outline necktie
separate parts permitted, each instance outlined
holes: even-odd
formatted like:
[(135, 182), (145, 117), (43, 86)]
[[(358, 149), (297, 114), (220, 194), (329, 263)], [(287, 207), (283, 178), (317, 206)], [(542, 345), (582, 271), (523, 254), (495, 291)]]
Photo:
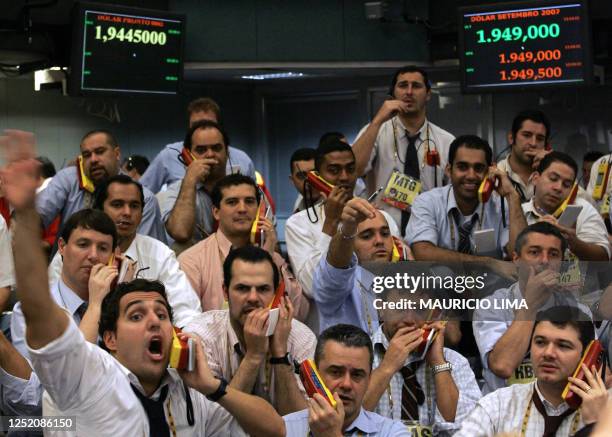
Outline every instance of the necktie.
[(416, 376), (416, 370), (418, 367), (419, 363), (414, 362), (400, 369), (403, 379), (401, 405), (401, 420), (407, 420), (418, 421), (419, 417), (418, 408), (419, 405), (423, 404), (425, 396), (421, 386), (418, 382)]
[[(406, 153), (404, 160), (404, 174), (412, 177), (417, 180), (420, 179), (420, 173), (417, 149), (416, 148), (416, 142), (420, 135), (418, 132), (415, 136), (410, 136), (407, 130), (405, 132), (408, 143)], [(405, 231), (410, 215), (409, 211), (402, 211), (401, 216), (401, 226), (400, 231), (402, 236), (405, 236)]]
[(166, 418), (163, 405), (168, 393), (168, 385), (163, 386), (158, 400), (151, 399), (145, 396), (134, 386), (130, 384), (132, 389), (141, 403), (146, 412), (149, 423), (150, 432), (149, 437), (168, 437), (170, 433), (169, 427)]
[(460, 217), (460, 213), (457, 209), (453, 209), (453, 216), (458, 227), (459, 237), (459, 242), (457, 248), (458, 253), (472, 254), (471, 246), (470, 237), (472, 231), (475, 224), (478, 219), (478, 214), (474, 213), (469, 221), (465, 221), (462, 225), (458, 225)]
[(82, 320), (86, 311), (88, 307), (88, 303), (86, 301), (79, 306), (75, 312), (79, 317), (82, 322)]
[(532, 400), (538, 411), (544, 418), (545, 424), (545, 429), (542, 437), (555, 437), (558, 429), (566, 417), (574, 413), (574, 410), (570, 409), (558, 416), (548, 416), (544, 406), (540, 398), (535, 389), (534, 389), (533, 393)]

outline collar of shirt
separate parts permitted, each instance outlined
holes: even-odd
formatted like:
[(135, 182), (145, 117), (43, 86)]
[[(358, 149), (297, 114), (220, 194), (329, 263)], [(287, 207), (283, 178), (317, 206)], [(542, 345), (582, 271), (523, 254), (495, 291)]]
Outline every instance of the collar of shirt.
[(225, 314), (228, 346), (229, 344), (235, 352), (241, 359), (244, 354), (237, 335), (235, 332), (233, 327), (231, 323), (230, 317), (229, 310), (224, 310)]
[(232, 244), (229, 240), (223, 233), (219, 227), (215, 233), (215, 238), (219, 249), (224, 258), (226, 258), (231, 248)]
[(343, 434), (354, 432), (356, 429), (366, 434), (373, 433), (377, 433), (377, 428), (376, 423), (371, 420), (368, 416), (366, 412), (362, 407), (358, 416), (346, 429)]
[[(447, 198), (446, 206), (446, 213), (448, 216), (448, 213), (454, 209), (457, 209), (461, 215), (463, 215), (460, 210), (456, 202), (456, 201), (453, 188), (451, 184), (450, 184), (444, 187), (445, 192), (446, 191), (443, 196)], [(477, 207), (475, 211), (477, 211), (479, 207)]]
[(534, 203), (534, 198), (523, 204), (523, 210), (525, 214), (525, 215), (530, 214), (531, 214), (537, 218), (541, 218), (542, 216), (536, 207)]
[(535, 390), (537, 394), (541, 400), (545, 408), (548, 415), (551, 416), (557, 416), (563, 414), (569, 407), (566, 402), (563, 402), (556, 407), (551, 404), (548, 400), (546, 400), (539, 389), (537, 379), (534, 383)]
[[(395, 126), (399, 127), (398, 138), (401, 139), (406, 137), (406, 133), (408, 130), (404, 125), (402, 121), (399, 116), (395, 116), (395, 121), (396, 119), (397, 125)], [(426, 118), (423, 123), (419, 129), (415, 133), (415, 135), (419, 134), (419, 139), (422, 140), (421, 134), (424, 133), (426, 126), (427, 128), (428, 121)]]
[(62, 304), (70, 313), (70, 314), (74, 315), (78, 309), (85, 301), (78, 296), (70, 287), (68, 287), (60, 277), (56, 285), (52, 287), (53, 294), (56, 294), (57, 298), (56, 301)]
[(533, 188), (532, 180), (533, 176), (533, 172), (530, 176), (526, 185), (523, 180), (511, 167), (509, 161), (509, 156), (497, 163), (497, 167), (502, 170), (505, 171), (510, 179), (520, 185), (526, 195), (532, 192)]
[(168, 385), (171, 390), (173, 384), (179, 383), (182, 384), (182, 381), (178, 375), (175, 369), (167, 369), (163, 376), (157, 389), (151, 396), (147, 396), (137, 376), (122, 364), (115, 358), (116, 363), (122, 372), (128, 379), (133, 386), (136, 387), (141, 394), (153, 400), (158, 400), (161, 393), (161, 389), (165, 386)]

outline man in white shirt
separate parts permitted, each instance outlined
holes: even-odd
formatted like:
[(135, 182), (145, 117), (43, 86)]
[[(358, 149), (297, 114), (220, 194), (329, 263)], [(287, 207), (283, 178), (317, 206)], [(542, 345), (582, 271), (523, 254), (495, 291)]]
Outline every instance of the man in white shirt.
[[(416, 66), (405, 66), (395, 71), (388, 94), (393, 98), (385, 101), (371, 123), (362, 129), (353, 145), (356, 160), (358, 176), (365, 175), (370, 191), (381, 186), (386, 186), (394, 170), (420, 180), (424, 191), (444, 185), (445, 171), (449, 148), (454, 136), (426, 119), (426, 106), (431, 96), (431, 88), (426, 71)], [(391, 214), (403, 235), (409, 214), (384, 203), (383, 209)], [(432, 158), (437, 154), (437, 159)]]
[(55, 301), (49, 292), (44, 254), (40, 245), (38, 233), (40, 218), (34, 209), (36, 168), (34, 150), (26, 144), (5, 147), (8, 165), (0, 170), (6, 190), (5, 194), (15, 208), (16, 216), (14, 256), (19, 298), (27, 324), (27, 347), (33, 367), (46, 391), (44, 410), (46, 414), (76, 416), (76, 431), (59, 431), (57, 435), (125, 436), (148, 435), (153, 431), (168, 435), (228, 435), (233, 428), (232, 415), (248, 434), (285, 435), (282, 422), (271, 406), (260, 399), (229, 388), (226, 383), (213, 377), (209, 370), (199, 342), (195, 346), (196, 359), (195, 370), (177, 373), (167, 370), (173, 337), (172, 313), (162, 284), (141, 279), (120, 285), (104, 298), (99, 333), (109, 354), (84, 339), (73, 320)]
[(196, 333), (202, 339), (209, 366), (216, 377), (228, 379), (230, 386), (247, 393), (252, 393), (269, 401), (281, 415), (307, 408), (306, 394), (301, 382), (294, 371), (294, 364), (313, 358), (317, 338), (305, 325), (293, 318), (293, 306), (286, 293), (280, 300), (276, 325), (271, 336), (266, 335), (272, 320), (270, 307), (279, 285), (279, 271), (268, 252), (255, 246), (244, 246), (230, 252), (225, 260), (223, 267), (224, 284), (223, 289), (229, 304), (229, 309), (207, 311), (196, 318), (186, 327), (186, 331)]
[(8, 309), (7, 306), (10, 294), (10, 287), (15, 284), (13, 267), (11, 243), (10, 232), (3, 217), (0, 214), (0, 265), (4, 267), (0, 270), (0, 314), (6, 309)]
[[(290, 168), (291, 172), (289, 178), (291, 182), (298, 192), (298, 197), (297, 197), (293, 207), (292, 214), (304, 210), (306, 206), (304, 198), (304, 183), (306, 180), (308, 172), (315, 169), (314, 162), (315, 162), (316, 150), (311, 148), (302, 148), (294, 151), (290, 159)], [(320, 194), (317, 190), (312, 190), (312, 199), (308, 199), (314, 204), (319, 200)]]
[[(497, 390), (483, 397), (472, 412), (464, 421), (461, 429), (454, 437), (487, 437), (503, 433), (518, 433), (522, 436), (553, 436), (564, 437), (571, 436), (585, 426), (596, 422), (610, 397), (601, 378), (601, 372), (597, 372), (594, 366), (590, 368), (582, 366), (586, 376), (585, 380), (576, 379), (571, 376), (581, 361), (581, 357), (590, 341), (594, 339), (594, 327), (588, 316), (568, 307), (552, 307), (537, 316), (531, 340), (530, 353), (536, 380), (527, 384), (517, 384)], [(581, 407), (577, 410), (571, 409), (561, 395), (569, 381), (570, 390), (582, 400)]]
[(535, 169), (533, 167), (535, 158), (541, 159), (547, 151), (551, 127), (550, 121), (542, 111), (536, 110), (525, 110), (516, 115), (513, 120), (511, 130), (507, 135), (510, 151), (508, 156), (497, 163), (497, 167), (507, 173), (520, 197), (522, 203), (529, 201), (534, 195), (534, 187), (531, 176)]
[[(119, 250), (124, 257), (136, 263), (135, 269), (139, 277), (152, 280), (159, 280), (164, 284), (169, 302), (173, 310), (176, 326), (183, 327), (195, 316), (201, 313), (200, 303), (184, 272), (180, 268), (174, 252), (161, 242), (145, 235), (137, 234), (137, 230), (142, 217), (143, 205), (143, 189), (141, 185), (126, 175), (118, 175), (111, 178), (101, 185), (98, 191), (94, 206), (107, 214), (115, 224), (117, 230)], [(49, 268), (50, 283), (54, 283), (60, 274), (63, 262), (60, 255), (56, 254)], [(93, 307), (88, 307), (88, 311), (94, 311)]]
[(598, 212), (589, 202), (579, 197), (574, 200), (573, 204), (582, 207), (575, 224), (567, 225), (560, 224), (559, 220), (562, 214), (558, 210), (561, 205), (569, 196), (576, 181), (578, 170), (576, 162), (567, 154), (555, 151), (548, 154), (541, 160), (536, 173), (532, 177), (535, 188), (535, 194), (531, 201), (522, 205), (527, 223), (531, 224), (539, 220), (547, 221), (559, 229), (568, 242), (570, 251), (581, 261), (609, 261), (611, 251), (605, 224)]

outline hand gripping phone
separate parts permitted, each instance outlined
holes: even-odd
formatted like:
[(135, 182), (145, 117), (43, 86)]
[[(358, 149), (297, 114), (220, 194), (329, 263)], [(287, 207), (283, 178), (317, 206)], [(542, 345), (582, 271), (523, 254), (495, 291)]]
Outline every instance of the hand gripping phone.
[(80, 154), (77, 158), (77, 174), (79, 186), (80, 189), (93, 193), (95, 189), (93, 182), (85, 173), (84, 169), (83, 158)]
[(275, 329), (278, 322), (280, 309), (279, 308), (281, 299), (285, 294), (285, 284), (283, 278), (281, 274), (279, 285), (276, 291), (273, 299), (268, 307), (269, 308), (268, 325), (266, 333), (268, 337), (274, 334)]
[(607, 189), (610, 171), (611, 166), (609, 160), (602, 160), (598, 167), (597, 174), (593, 191), (592, 196), (594, 200), (598, 201), (602, 199)]
[(554, 218), (559, 218), (566, 208), (569, 205), (573, 204), (577, 196), (579, 190), (578, 189), (578, 184), (575, 183), (570, 192), (568, 196), (557, 209), (553, 214)]
[(419, 356), (419, 360), (424, 359), (431, 345), (435, 340), (439, 332), (435, 329), (424, 329), (422, 337), (421, 342), (417, 348), (415, 349), (415, 353)]
[(194, 339), (190, 338), (186, 341), (180, 340), (177, 334), (183, 332), (177, 327), (173, 327), (173, 338), (170, 353), (169, 364), (167, 365), (171, 368), (174, 368), (178, 370), (182, 370), (193, 371), (195, 368), (195, 348)]
[(314, 171), (309, 171), (307, 174), (307, 182), (315, 189), (321, 193), (327, 196), (330, 194), (334, 186), (321, 177), (318, 172)]
[[(603, 365), (604, 361), (604, 351), (601, 343), (597, 340), (592, 340), (586, 348), (580, 361), (572, 376), (575, 378), (587, 381), (581, 365), (585, 364), (590, 371), (593, 365), (599, 371)], [(577, 409), (582, 403), (582, 398), (578, 395), (569, 389), (571, 383), (568, 383), (562, 393), (562, 397), (567, 404), (573, 409)]]
[(332, 407), (336, 407), (337, 403), (329, 390), (324, 383), (318, 372), (314, 360), (308, 359), (301, 363), (299, 370), (302, 383), (309, 397), (312, 398), (315, 393), (319, 393), (321, 395), (329, 402)]
[(188, 166), (196, 159), (192, 153), (191, 152), (191, 151), (184, 147), (183, 147), (179, 156), (179, 160), (186, 166)]
[(393, 248), (391, 262), (406, 261), (408, 259), (407, 252), (405, 247), (400, 239), (396, 237), (392, 237), (393, 241)]

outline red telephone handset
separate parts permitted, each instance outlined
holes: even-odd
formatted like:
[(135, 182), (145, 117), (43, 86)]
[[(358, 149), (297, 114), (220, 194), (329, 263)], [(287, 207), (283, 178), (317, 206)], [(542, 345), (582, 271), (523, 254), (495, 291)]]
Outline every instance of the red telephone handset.
[(173, 327), (173, 338), (170, 353), (168, 367), (182, 370), (193, 371), (195, 368), (195, 347), (194, 340), (190, 337), (186, 342), (180, 339), (177, 334), (182, 332), (180, 328), (176, 327)]
[(281, 275), (279, 284), (274, 296), (274, 297), (268, 308), (270, 309), (274, 309), (279, 307), (281, 300), (281, 299), (285, 294), (285, 283)]
[(428, 166), (436, 166), (440, 165), (440, 156), (437, 150), (433, 149), (429, 149), (426, 153), (426, 161)]
[(327, 196), (329, 195), (334, 187), (335, 186), (331, 184), (319, 175), (319, 173), (313, 170), (307, 173), (307, 182), (315, 189), (321, 193)]
[(486, 203), (489, 199), (494, 189), (494, 182), (489, 179), (488, 176), (485, 176), (478, 190), (478, 199), (480, 203)]
[[(578, 365), (573, 374), (574, 378), (586, 381), (586, 378), (581, 364), (585, 364), (590, 371), (592, 366), (595, 366), (597, 371), (599, 371), (603, 365), (604, 355), (604, 351), (601, 343), (597, 340), (592, 340), (586, 348)], [(569, 389), (571, 383), (568, 383), (562, 393), (562, 397), (571, 408), (576, 409), (581, 405), (582, 401), (581, 397)]]
[(314, 360), (308, 359), (301, 363), (299, 371), (301, 380), (306, 391), (309, 397), (312, 398), (315, 393), (319, 393), (321, 395), (329, 402), (331, 406), (335, 408), (337, 403), (335, 399), (323, 381), (318, 372)]
[(180, 156), (181, 160), (185, 166), (189, 166), (196, 158), (194, 156), (191, 152), (191, 151), (184, 147), (183, 147), (181, 151)]

